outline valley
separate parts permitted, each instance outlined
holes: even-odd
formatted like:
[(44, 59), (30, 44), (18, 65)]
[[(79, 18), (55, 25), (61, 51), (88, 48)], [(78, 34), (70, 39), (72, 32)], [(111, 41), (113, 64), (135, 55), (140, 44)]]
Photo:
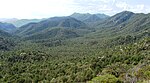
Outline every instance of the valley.
[(18, 27), (11, 22), (0, 22), (0, 82), (5, 83), (148, 83), (150, 79), (150, 14), (135, 13), (128, 11), (123, 11), (112, 16), (110, 16), (103, 14), (94, 14), (84, 13), (86, 14), (75, 13), (69, 16), (57, 17), (53, 17), (44, 19), (32, 20), (26, 21), (28, 22), (19, 23)]

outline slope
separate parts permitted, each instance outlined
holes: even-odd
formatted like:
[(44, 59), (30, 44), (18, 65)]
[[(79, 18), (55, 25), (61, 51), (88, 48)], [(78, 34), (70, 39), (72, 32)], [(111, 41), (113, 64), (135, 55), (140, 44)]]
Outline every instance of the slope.
[[(38, 23), (30, 23), (21, 27), (15, 32), (18, 36), (25, 37), (31, 37), (29, 36), (33, 37), (38, 38), (35, 36), (39, 35), (38, 36), (40, 35), (40, 37), (38, 37), (39, 40), (39, 38), (41, 39), (50, 37), (51, 39), (51, 35), (54, 35), (56, 33), (60, 31), (63, 31), (65, 34), (71, 33), (73, 32), (73, 34), (75, 34), (74, 31), (72, 30), (77, 30), (81, 29), (81, 33), (83, 29), (84, 30), (83, 32), (85, 31), (86, 33), (88, 28), (89, 30), (89, 27), (84, 23), (80, 21), (75, 19), (76, 18), (68, 17), (52, 17), (54, 18), (50, 18), (46, 20), (42, 21)], [(69, 33), (69, 31), (66, 29), (70, 29), (70, 32), (70, 33)], [(63, 30), (59, 28), (64, 28)], [(50, 33), (55, 33), (53, 34)]]
[(95, 32), (94, 34), (98, 36), (105, 37), (107, 36), (108, 37), (124, 35), (138, 35), (143, 33), (144, 34), (149, 34), (150, 30), (150, 26), (149, 28), (150, 22), (150, 15), (148, 14), (138, 14), (127, 11), (123, 11), (123, 12), (117, 14), (109, 18), (94, 25), (94, 26), (97, 30), (96, 34)]
[(5, 23), (1, 23), (0, 21), (0, 30), (2, 30), (6, 32), (13, 32), (16, 28), (13, 24)]
[(4, 18), (2, 19), (1, 17), (0, 22), (10, 23), (17, 27), (20, 27), (29, 23), (33, 23), (31, 22), (36, 23), (44, 20), (46, 19), (18, 19), (14, 18), (10, 19), (12, 18), (8, 19)]
[(92, 22), (99, 21), (103, 19), (108, 18), (110, 16), (103, 14), (91, 14), (87, 13), (83, 14), (78, 13), (74, 13), (71, 15), (70, 16), (84, 22)]
[(2, 30), (0, 30), (0, 37), (11, 37), (11, 34), (8, 33)]
[(59, 40), (67, 38), (68, 40), (68, 38), (72, 38), (79, 37), (79, 35), (73, 30), (65, 28), (54, 28), (50, 29), (47, 29), (42, 31), (42, 32), (28, 36), (23, 37), (26, 39), (24, 40), (35, 40), (44, 39), (48, 39), (52, 38), (59, 39)]

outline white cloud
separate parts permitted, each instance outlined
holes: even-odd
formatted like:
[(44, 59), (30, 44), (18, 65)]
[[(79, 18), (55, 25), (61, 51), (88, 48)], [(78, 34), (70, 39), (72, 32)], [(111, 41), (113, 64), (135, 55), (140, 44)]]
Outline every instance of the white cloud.
[(114, 1), (115, 3), (115, 0), (74, 0), (75, 6), (78, 10), (78, 12), (83, 13), (88, 13), (86, 12), (91, 13), (106, 13), (106, 14), (111, 11), (112, 11), (112, 5)]
[(111, 4), (115, 3), (116, 0), (99, 0), (100, 2), (109, 3), (113, 3)]
[(119, 8), (117, 9), (122, 11), (126, 10), (131, 11), (137, 13), (146, 13), (150, 12), (149, 7), (150, 9), (150, 6), (142, 4), (136, 4), (132, 5), (134, 4), (129, 4), (126, 2), (117, 2), (116, 5), (117, 8)]
[[(133, 3), (135, 0), (129, 1), (127, 3), (127, 0), (0, 0), (0, 18), (36, 18), (45, 18), (53, 16), (60, 16), (69, 15), (75, 12), (84, 13), (103, 13), (111, 15), (115, 14), (121, 11), (126, 10), (136, 12), (142, 12), (146, 13), (150, 12), (150, 7), (148, 4), (148, 3), (141, 2), (139, 3)], [(139, 0), (137, 0), (137, 1), (141, 1)], [(132, 3), (130, 3), (131, 1)]]
[(119, 9), (125, 10), (129, 9), (129, 5), (125, 2), (118, 2), (117, 4), (116, 2), (116, 7), (121, 8)]

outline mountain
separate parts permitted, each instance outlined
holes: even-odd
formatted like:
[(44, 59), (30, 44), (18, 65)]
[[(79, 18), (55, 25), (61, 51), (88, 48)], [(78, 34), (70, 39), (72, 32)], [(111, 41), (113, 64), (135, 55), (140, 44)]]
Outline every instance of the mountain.
[(11, 32), (15, 30), (16, 28), (13, 24), (7, 23), (1, 23), (0, 21), (0, 30), (2, 30), (6, 32)]
[(0, 22), (10, 23), (16, 26), (16, 27), (20, 27), (29, 23), (33, 23), (31, 22), (36, 23), (44, 20), (46, 19), (18, 19), (14, 18), (10, 19), (2, 18), (1, 17)]
[[(88, 20), (80, 21), (72, 17), (56, 17), (50, 18), (46, 20), (42, 21), (38, 23), (30, 23), (19, 28), (15, 33), (20, 36), (27, 37), (31, 36), (36, 38), (36, 35), (40, 35), (41, 37), (40, 37), (38, 37), (42, 39), (42, 37), (41, 35), (44, 35), (43, 36), (48, 34), (48, 32), (55, 31), (55, 30), (56, 29), (52, 30), (50, 29), (56, 28), (61, 28), (72, 29), (71, 31), (82, 34), (83, 33), (88, 34), (84, 31), (86, 28), (87, 30), (89, 26), (93, 24), (92, 28), (89, 28), (96, 32), (91, 33), (91, 36), (97, 35), (95, 37), (99, 36), (100, 37), (111, 36), (125, 35), (129, 34), (133, 35), (137, 35), (137, 32), (142, 34), (138, 34), (139, 35), (149, 35), (150, 14), (138, 14), (128, 11), (123, 11), (111, 17), (103, 19), (102, 21), (98, 21), (102, 18), (99, 18), (97, 14), (93, 14), (93, 15), (86, 13), (88, 14), (82, 15), (85, 17), (90, 16), (90, 17), (86, 19)], [(79, 16), (83, 14), (74, 13), (74, 15), (78, 15)], [(95, 23), (90, 24), (89, 22), (95, 22)], [(50, 36), (46, 36), (45, 38), (51, 37)], [(84, 29), (83, 31), (83, 32), (79, 29)], [(97, 21), (96, 23), (95, 21)], [(78, 32), (77, 30), (78, 28)]]
[(86, 19), (92, 15), (88, 13), (84, 14), (76, 13), (74, 13), (71, 15), (70, 16), (79, 20), (82, 21)]
[(8, 33), (2, 30), (0, 30), (0, 37), (11, 37), (11, 34)]
[(83, 14), (78, 13), (74, 13), (71, 15), (70, 16), (77, 19), (81, 21), (89, 22), (93, 22), (101, 20), (109, 17), (110, 16), (108, 16), (104, 14), (91, 14), (87, 13)]
[(14, 22), (18, 20), (17, 18), (0, 18), (0, 22), (5, 22), (9, 23)]
[(62, 17), (58, 18), (60, 17), (57, 17), (49, 19), (52, 21), (56, 21), (59, 20), (57, 27), (64, 27), (77, 28), (87, 28), (86, 24), (78, 20), (71, 17)]
[(134, 13), (132, 12), (127, 11), (123, 11), (123, 12), (117, 14), (111, 17), (106, 19), (98, 25), (101, 25), (99, 26), (109, 27), (118, 26), (118, 25), (128, 21), (133, 15), (134, 17)]
[(91, 35), (95, 35), (99, 37), (107, 37), (111, 38), (109, 37), (120, 36), (124, 36), (131, 35), (142, 38), (142, 37), (147, 36), (149, 36), (150, 34), (150, 14), (140, 14), (127, 11), (123, 11), (123, 12), (117, 14), (111, 17), (106, 19), (103, 21), (99, 22), (93, 26), (96, 28), (96, 32)]
[[(50, 32), (50, 34), (53, 33), (52, 31), (54, 31), (54, 33), (55, 33), (61, 31), (61, 32), (63, 31), (69, 33), (69, 31), (64, 31), (68, 29), (67, 28), (70, 29), (86, 29), (88, 28), (86, 24), (80, 21), (75, 19), (76, 18), (68, 17), (52, 17), (54, 18), (50, 18), (46, 20), (42, 21), (38, 23), (30, 23), (19, 28), (15, 33), (20, 36), (25, 36), (42, 35), (43, 33), (43, 37), (45, 35), (47, 35), (47, 32), (49, 35), (49, 32), (48, 31), (50, 30), (51, 33)], [(67, 29), (62, 30), (58, 29), (51, 30), (52, 29), (53, 28), (65, 28)], [(56, 31), (57, 30), (59, 31)]]
[(99, 14), (92, 14), (97, 16), (99, 16), (97, 17), (104, 19), (102, 18), (106, 18), (111, 17), (105, 14), (101, 14), (97, 13)]
[(63, 39), (68, 38), (66, 39), (71, 38), (79, 37), (79, 35), (74, 31), (70, 29), (64, 28), (54, 28), (50, 29), (48, 31), (48, 29), (36, 34), (35, 34), (29, 36), (25, 36), (24, 39), (29, 40), (33, 40), (44, 39), (55, 38), (56, 40), (56, 38), (60, 40)]
[(5, 83), (29, 83), (35, 82), (40, 83), (44, 82), (49, 83), (96, 83), (94, 82), (103, 83), (149, 83), (150, 77), (150, 14), (134, 13), (128, 11), (124, 11), (111, 17), (106, 18), (102, 19), (96, 15), (92, 15), (86, 20), (82, 21), (72, 17), (53, 17), (37, 23), (29, 23), (18, 28), (14, 33), (18, 37), (9, 37), (9, 33), (2, 30), (0, 30), (0, 77), (0, 82)]
[(95, 14), (90, 16), (86, 19), (82, 21), (86, 22), (94, 22), (102, 20), (104, 18), (101, 18)]
[(16, 27), (20, 27), (29, 23), (37, 23), (45, 19), (21, 19), (19, 20), (18, 20), (14, 22), (9, 22), (15, 25)]
[(13, 40), (11, 39), (13, 38), (12, 34), (9, 33), (2, 30), (0, 30), (0, 51), (3, 50), (3, 51), (8, 50), (9, 50), (13, 47), (14, 47), (15, 44)]
[(125, 23), (121, 26), (119, 27), (124, 28), (124, 32), (136, 33), (145, 32), (149, 32), (150, 34), (150, 14), (134, 14), (134, 16), (132, 16), (132, 18), (128, 20), (129, 21)]

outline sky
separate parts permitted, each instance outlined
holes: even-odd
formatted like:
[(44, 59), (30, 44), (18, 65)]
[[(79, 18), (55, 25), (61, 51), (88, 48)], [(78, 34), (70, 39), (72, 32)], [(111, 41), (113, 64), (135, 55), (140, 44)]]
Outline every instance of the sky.
[(111, 16), (122, 11), (131, 11), (135, 13), (150, 13), (150, 0), (0, 0), (0, 18), (14, 18), (25, 19), (42, 18), (47, 18), (57, 16), (66, 16), (70, 15), (75, 12), (78, 13), (92, 13), (90, 14), (99, 13), (106, 14)]

